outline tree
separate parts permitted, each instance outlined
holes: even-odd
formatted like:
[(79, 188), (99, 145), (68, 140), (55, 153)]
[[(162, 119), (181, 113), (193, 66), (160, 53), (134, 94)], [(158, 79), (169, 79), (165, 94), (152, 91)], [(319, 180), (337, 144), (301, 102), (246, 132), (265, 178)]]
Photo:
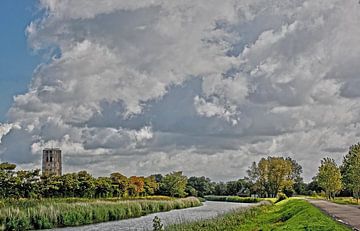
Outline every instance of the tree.
[(156, 181), (155, 176), (151, 176), (144, 178), (144, 186), (145, 194), (148, 195), (154, 195), (156, 191), (157, 191), (159, 187), (159, 183)]
[(166, 195), (173, 197), (182, 197), (186, 196), (186, 192), (185, 191), (187, 183), (187, 177), (183, 175), (181, 171), (177, 172), (173, 172), (169, 174), (162, 178), (160, 185), (161, 191)]
[(357, 200), (358, 202), (360, 195), (360, 143), (353, 145), (349, 148), (349, 150), (348, 154), (344, 157), (342, 166), (341, 167), (341, 172), (343, 179), (344, 186), (353, 193), (353, 195)]
[(15, 183), (16, 181), (15, 190), (16, 191), (18, 196), (24, 198), (29, 198), (36, 197), (39, 193), (38, 189), (38, 184), (40, 177), (40, 169), (30, 171), (22, 170), (16, 172)]
[(334, 159), (329, 158), (325, 158), (321, 161), (321, 166), (320, 164), (319, 168), (317, 176), (317, 180), (320, 186), (324, 189), (328, 199), (334, 198), (336, 193), (337, 193), (341, 190), (342, 186), (341, 177), (341, 173), (334, 160)]
[(294, 182), (293, 177), (295, 175), (293, 169), (293, 164), (290, 159), (285, 159), (282, 157), (272, 157), (270, 156), (266, 159), (262, 158), (257, 165), (253, 163), (251, 167), (248, 171), (249, 179), (255, 179), (255, 189), (261, 196), (265, 196), (276, 197), (279, 192), (293, 187)]
[[(198, 196), (203, 197), (206, 195), (208, 195), (213, 194), (214, 188), (214, 187), (210, 179), (203, 176), (201, 177), (196, 177), (194, 176), (189, 178), (187, 184), (187, 188), (186, 192), (191, 195), (194, 196)], [(193, 190), (197, 191), (196, 192), (195, 194)]]
[(112, 180), (108, 177), (100, 177), (95, 180), (95, 197), (99, 198), (104, 197), (108, 197), (112, 196)]
[(122, 173), (115, 172), (110, 175), (110, 179), (112, 180), (113, 194), (115, 197), (127, 196), (127, 192), (129, 184), (128, 181), (127, 177), (121, 174)]
[(246, 196), (250, 196), (250, 184), (247, 180), (243, 179), (240, 179), (236, 181), (230, 181), (226, 183), (226, 193), (227, 195)]
[(63, 197), (64, 196), (73, 197), (77, 196), (75, 192), (79, 191), (79, 186), (78, 175), (75, 173), (69, 173), (61, 176), (60, 178), (62, 182), (61, 189)]
[(131, 176), (129, 179), (128, 195), (131, 196), (138, 196), (142, 193), (144, 192), (144, 177)]
[(292, 195), (294, 192), (299, 195), (307, 193), (305, 191), (306, 184), (305, 186), (305, 184), (301, 175), (303, 172), (302, 167), (301, 165), (297, 163), (298, 162), (290, 157), (287, 157), (286, 160), (290, 162), (292, 166), (292, 170), (291, 179), (292, 179), (294, 183), (293, 187), (287, 188), (284, 189), (284, 193), (288, 196), (292, 196)]
[(220, 183), (216, 183), (214, 189), (214, 194), (217, 195), (224, 196), (222, 195), (227, 195), (227, 187), (225, 183), (223, 182), (218, 182)]
[(77, 196), (82, 197), (94, 197), (95, 187), (95, 179), (86, 171), (81, 171), (77, 173), (78, 177), (79, 185), (77, 192)]
[(13, 194), (14, 192), (13, 188), (15, 184), (15, 177), (14, 179), (15, 173), (14, 169), (15, 171), (16, 166), (15, 164), (11, 164), (7, 162), (0, 164), (0, 198), (4, 198), (14, 196)]

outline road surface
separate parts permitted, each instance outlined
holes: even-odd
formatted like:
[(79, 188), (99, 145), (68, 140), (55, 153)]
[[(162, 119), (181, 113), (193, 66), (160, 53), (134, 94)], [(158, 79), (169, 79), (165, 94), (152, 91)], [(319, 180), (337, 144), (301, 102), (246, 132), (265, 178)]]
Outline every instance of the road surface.
[(340, 222), (348, 225), (356, 230), (360, 230), (360, 210), (359, 206), (338, 204), (323, 200), (320, 200), (308, 199), (309, 202), (320, 209), (334, 218)]

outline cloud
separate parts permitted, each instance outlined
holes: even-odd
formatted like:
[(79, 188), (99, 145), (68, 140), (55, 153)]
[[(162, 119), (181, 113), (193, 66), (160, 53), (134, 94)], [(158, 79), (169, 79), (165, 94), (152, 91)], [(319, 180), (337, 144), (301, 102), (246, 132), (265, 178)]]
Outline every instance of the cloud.
[(0, 145), (1, 143), (2, 137), (8, 134), (13, 127), (13, 125), (11, 124), (0, 124)]
[(2, 140), (0, 158), (18, 162), (23, 165), (33, 162), (34, 166), (39, 165), (41, 149), (48, 146), (58, 146), (64, 149), (66, 169), (92, 168), (95, 174), (105, 174), (118, 168), (126, 174), (144, 174), (182, 169), (189, 174), (203, 174), (218, 179), (242, 177), (251, 162), (269, 154), (290, 155), (304, 165), (307, 180), (313, 176), (320, 158), (329, 155), (339, 161), (347, 147), (359, 140), (358, 126), (360, 109), (357, 88), (359, 82), (360, 30), (356, 22), (360, 20), (360, 5), (355, 1), (327, 0), (311, 1), (307, 0), (273, 1), (264, 0), (226, 1), (215, 0), (185, 1), (143, 0), (125, 1), (111, 0), (101, 4), (94, 0), (40, 0), (39, 5), (44, 14), (30, 23), (26, 31), (30, 45), (37, 53), (50, 57), (35, 70), (28, 92), (15, 96), (13, 105), (8, 114), (10, 123), (19, 125), (19, 129), (10, 129), (8, 124), (1, 125), (0, 136)]

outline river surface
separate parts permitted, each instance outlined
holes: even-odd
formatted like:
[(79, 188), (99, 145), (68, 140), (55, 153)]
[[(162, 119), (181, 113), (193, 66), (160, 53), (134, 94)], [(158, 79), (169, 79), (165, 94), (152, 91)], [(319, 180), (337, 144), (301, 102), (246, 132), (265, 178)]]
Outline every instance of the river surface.
[(164, 225), (165, 226), (169, 224), (180, 223), (199, 220), (204, 219), (212, 218), (218, 215), (237, 209), (251, 207), (257, 204), (236, 203), (226, 202), (216, 202), (208, 201), (203, 203), (203, 206), (190, 208), (185, 209), (173, 210), (166, 212), (155, 213), (144, 216), (137, 218), (108, 222), (100, 223), (96, 224), (77, 227), (71, 227), (65, 228), (53, 229), (51, 230), (64, 231), (99, 231), (97, 230), (106, 231), (139, 231), (152, 230), (152, 221), (155, 216), (159, 217)]

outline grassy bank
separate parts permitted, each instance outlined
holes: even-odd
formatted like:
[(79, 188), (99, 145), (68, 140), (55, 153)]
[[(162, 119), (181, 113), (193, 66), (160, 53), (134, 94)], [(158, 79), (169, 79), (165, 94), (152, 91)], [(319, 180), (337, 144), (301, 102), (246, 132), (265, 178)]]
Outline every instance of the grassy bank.
[(19, 230), (40, 229), (70, 226), (76, 226), (124, 219), (137, 217), (152, 213), (197, 206), (201, 205), (200, 201), (196, 198), (191, 197), (182, 199), (174, 199), (164, 198), (160, 200), (153, 198), (146, 199), (128, 200), (111, 199), (103, 200), (79, 199), (78, 198), (64, 199), (30, 200), (18, 200), (11, 203), (8, 201), (3, 202), (0, 211), (0, 230)]
[(330, 201), (340, 204), (355, 205), (360, 205), (360, 200), (358, 200), (352, 197), (338, 197), (332, 200)]
[(261, 206), (245, 210), (232, 212), (222, 216), (213, 219), (191, 223), (173, 225), (166, 228), (167, 231), (188, 231), (192, 230), (201, 231), (210, 231), (227, 230), (231, 231), (254, 230), (300, 230), (325, 231), (339, 231), (352, 230), (336, 222), (306, 201), (297, 199), (289, 199), (273, 205)]
[[(337, 197), (335, 198), (330, 200), (330, 201), (338, 204), (353, 205), (360, 205), (360, 198), (358, 201), (356, 198), (350, 197)], [(325, 197), (321, 196), (308, 196), (304, 198), (316, 199), (325, 200), (329, 200)]]
[(257, 203), (263, 201), (269, 201), (273, 203), (275, 202), (276, 198), (260, 198), (248, 197), (230, 196), (216, 196), (208, 195), (210, 196), (205, 196), (204, 198), (209, 201), (224, 201), (228, 202), (247, 203)]

